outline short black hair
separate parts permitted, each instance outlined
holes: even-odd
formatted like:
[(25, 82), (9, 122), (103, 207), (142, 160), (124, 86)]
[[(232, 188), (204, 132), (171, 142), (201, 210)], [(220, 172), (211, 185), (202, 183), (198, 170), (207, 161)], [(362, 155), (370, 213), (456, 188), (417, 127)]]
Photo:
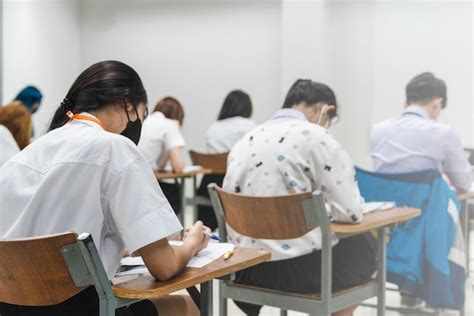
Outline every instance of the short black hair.
[(314, 82), (309, 79), (298, 79), (290, 88), (287, 94), (283, 104), (282, 108), (290, 108), (297, 104), (304, 103), (308, 106), (311, 106), (317, 103), (323, 102), (329, 105), (334, 105), (336, 109), (335, 111), (330, 112), (330, 116), (333, 117), (337, 115), (337, 100), (333, 90), (328, 86), (322, 83)]
[(240, 117), (249, 118), (252, 113), (252, 103), (249, 95), (241, 90), (234, 90), (229, 93), (226, 97), (223, 104), (218, 116), (218, 120), (222, 120), (228, 118), (240, 116)]
[(414, 103), (426, 103), (431, 101), (437, 98), (442, 98), (442, 108), (444, 109), (447, 104), (447, 87), (444, 81), (440, 79), (435, 77), (433, 73), (429, 72), (425, 72), (416, 76), (407, 84), (406, 89), (406, 101), (408, 105)]

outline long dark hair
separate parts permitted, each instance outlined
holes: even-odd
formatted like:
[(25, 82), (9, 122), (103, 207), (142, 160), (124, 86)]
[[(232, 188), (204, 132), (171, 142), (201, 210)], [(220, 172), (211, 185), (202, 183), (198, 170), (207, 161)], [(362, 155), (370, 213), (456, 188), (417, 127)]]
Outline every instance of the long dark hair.
[(243, 91), (239, 90), (234, 90), (228, 94), (225, 100), (218, 116), (218, 120), (221, 120), (233, 117), (240, 116), (245, 118), (249, 118), (252, 113), (252, 105), (251, 100), (248, 94)]
[(62, 126), (68, 121), (67, 112), (78, 113), (93, 109), (97, 109), (114, 104), (120, 104), (128, 102), (136, 107), (142, 103), (146, 105), (148, 101), (146, 92), (138, 73), (131, 67), (119, 61), (103, 61), (94, 64), (82, 72), (72, 85), (63, 101), (56, 111), (49, 127), (49, 131), (53, 130)]

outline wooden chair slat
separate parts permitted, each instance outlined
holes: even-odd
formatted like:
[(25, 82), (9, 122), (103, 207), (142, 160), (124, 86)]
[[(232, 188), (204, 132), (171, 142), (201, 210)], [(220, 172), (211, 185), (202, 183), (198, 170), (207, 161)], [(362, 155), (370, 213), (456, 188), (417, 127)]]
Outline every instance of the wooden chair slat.
[(194, 165), (198, 165), (204, 168), (211, 169), (213, 174), (224, 174), (226, 173), (228, 153), (211, 154), (207, 153), (203, 153), (191, 150), (190, 152), (191, 159)]
[(44, 236), (40, 238), (29, 238), (9, 240), (0, 240), (0, 302), (18, 305), (31, 306), (42, 306), (58, 304), (83, 291), (87, 287), (76, 287), (72, 279), (61, 251), (62, 247), (76, 242), (77, 235), (74, 233), (65, 233), (48, 236)]
[(301, 204), (303, 200), (312, 198), (312, 193), (305, 193), (276, 197), (253, 197), (229, 193), (224, 191), (220, 188), (216, 187), (218, 193), (224, 210), (227, 223), (238, 233), (249, 237), (261, 239), (292, 239), (300, 237), (309, 232), (303, 208)]

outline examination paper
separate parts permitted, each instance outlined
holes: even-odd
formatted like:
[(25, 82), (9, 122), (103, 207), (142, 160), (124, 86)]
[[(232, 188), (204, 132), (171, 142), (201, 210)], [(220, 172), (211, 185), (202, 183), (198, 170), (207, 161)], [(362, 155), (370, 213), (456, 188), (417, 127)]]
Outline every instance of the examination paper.
[[(213, 243), (209, 242), (208, 247), (202, 250), (198, 253), (188, 262), (187, 267), (196, 268), (200, 268), (206, 265), (224, 255), (228, 251), (234, 251), (235, 245), (228, 243)], [(117, 272), (116, 276), (122, 276), (134, 274), (140, 274), (149, 273), (147, 269), (144, 265), (143, 259), (140, 257), (126, 257), (121, 260), (121, 266)], [(178, 246), (182, 245), (182, 241), (169, 241), (170, 244)]]

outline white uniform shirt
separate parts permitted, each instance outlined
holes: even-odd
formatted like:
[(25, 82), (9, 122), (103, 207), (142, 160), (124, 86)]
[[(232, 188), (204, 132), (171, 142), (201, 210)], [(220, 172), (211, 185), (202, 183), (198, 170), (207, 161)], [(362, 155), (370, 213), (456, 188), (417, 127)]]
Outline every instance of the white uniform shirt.
[(222, 153), (229, 152), (233, 147), (245, 134), (256, 126), (255, 122), (247, 118), (238, 116), (220, 120), (219, 120), (211, 125), (207, 131), (206, 138), (206, 142), (207, 152), (212, 153)]
[[(274, 118), (248, 132), (234, 147), (229, 155), (227, 171), (224, 181), (223, 188), (229, 192), (255, 196), (273, 196), (321, 190), (326, 200), (331, 206), (331, 215), (334, 220), (352, 223), (362, 221), (362, 200), (356, 183), (354, 166), (350, 158), (337, 141), (321, 126), (308, 122), (302, 112), (291, 109), (283, 109), (278, 111)], [(321, 234), (318, 228), (297, 239), (285, 240), (269, 240), (255, 239), (237, 234), (228, 224), (228, 230), (231, 241), (242, 247), (262, 248), (272, 250), (272, 260), (280, 260), (292, 258), (304, 255), (321, 248)]]
[(167, 156), (167, 151), (174, 148), (185, 146), (185, 142), (180, 130), (179, 125), (177, 121), (166, 118), (162, 112), (156, 111), (149, 115), (149, 117), (144, 121), (142, 129), (140, 141), (138, 147), (154, 170), (158, 170), (166, 160)]
[(0, 125), (0, 167), (5, 163), (12, 157), (17, 154), (20, 150), (16, 141), (8, 128), (2, 125)]
[(69, 231), (91, 233), (109, 278), (114, 276), (125, 248), (133, 252), (147, 245), (180, 231), (182, 227), (156, 181), (150, 166), (132, 141), (120, 135), (106, 132), (96, 123), (85, 120), (76, 120), (52, 131), (41, 137), (4, 165), (0, 170), (0, 238), (17, 238), (44, 235)]
[(429, 117), (427, 112), (420, 106), (413, 105), (406, 108), (402, 117), (386, 120), (373, 126), (370, 143), (371, 153), (375, 172), (392, 173), (402, 173), (418, 171), (428, 169), (436, 169), (443, 173), (447, 174), (453, 186), (459, 190), (466, 191), (470, 188), (472, 181), (471, 168), (465, 154), (460, 140), (454, 132), (448, 125), (437, 122)]

